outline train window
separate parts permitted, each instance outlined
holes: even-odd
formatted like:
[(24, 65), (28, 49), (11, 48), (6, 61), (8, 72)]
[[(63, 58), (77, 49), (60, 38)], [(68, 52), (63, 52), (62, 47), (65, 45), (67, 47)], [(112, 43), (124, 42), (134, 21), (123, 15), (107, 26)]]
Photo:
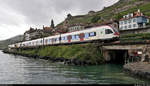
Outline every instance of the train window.
[(55, 43), (57, 40), (55, 37), (54, 39)]
[(67, 37), (68, 36), (65, 36), (65, 40), (68, 40)]
[(65, 37), (61, 37), (61, 40), (65, 40)]
[(50, 44), (51, 40), (51, 39), (49, 39), (48, 41)]
[(56, 38), (57, 41), (59, 41), (59, 38)]
[(72, 36), (72, 40), (75, 40), (76, 38), (73, 34)]
[(113, 33), (112, 30), (108, 29), (106, 29), (105, 32), (105, 34), (112, 34)]
[(75, 35), (75, 39), (79, 39), (79, 35)]
[(89, 36), (91, 37), (96, 36), (96, 32), (93, 32), (89, 33)]
[(42, 43), (44, 41), (41, 40), (40, 42)]
[(89, 33), (85, 33), (85, 38), (89, 38)]

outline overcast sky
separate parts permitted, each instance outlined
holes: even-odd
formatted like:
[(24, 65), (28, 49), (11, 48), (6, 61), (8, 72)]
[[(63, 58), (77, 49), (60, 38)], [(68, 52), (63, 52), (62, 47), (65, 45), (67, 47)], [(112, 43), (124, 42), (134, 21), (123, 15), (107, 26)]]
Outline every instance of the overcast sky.
[(47, 26), (51, 25), (50, 24), (51, 19), (53, 19), (55, 24), (56, 25), (63, 21), (66, 17), (67, 14), (70, 13), (74, 16), (77, 15), (82, 15), (87, 14), (89, 10), (99, 11), (103, 9), (105, 5), (105, 7), (112, 5), (120, 0), (0, 0), (0, 40), (8, 39), (9, 38), (18, 35), (22, 34), (31, 27), (42, 28), (43, 25)]

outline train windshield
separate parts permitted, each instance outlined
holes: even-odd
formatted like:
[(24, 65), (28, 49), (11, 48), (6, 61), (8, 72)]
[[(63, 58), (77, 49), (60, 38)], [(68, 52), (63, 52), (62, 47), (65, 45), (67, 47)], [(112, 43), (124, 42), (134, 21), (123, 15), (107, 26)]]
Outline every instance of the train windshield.
[(105, 34), (112, 34), (113, 33), (112, 30), (108, 29), (106, 29), (105, 32)]

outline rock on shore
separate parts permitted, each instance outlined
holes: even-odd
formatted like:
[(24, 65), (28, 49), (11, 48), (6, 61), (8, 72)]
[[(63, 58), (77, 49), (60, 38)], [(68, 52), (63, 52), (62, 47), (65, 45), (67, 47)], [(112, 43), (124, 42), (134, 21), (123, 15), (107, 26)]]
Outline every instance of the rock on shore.
[(13, 52), (4, 50), (3, 52), (6, 53), (15, 55), (19, 55), (27, 57), (36, 58), (48, 60), (51, 60), (53, 62), (63, 62), (64, 64), (71, 65), (81, 65), (79, 66), (84, 65), (95, 65), (91, 63), (92, 62), (86, 61), (82, 61), (78, 59), (74, 58), (75, 59), (67, 59), (62, 57), (56, 58), (48, 56), (45, 56), (33, 55), (23, 53)]
[(143, 78), (150, 79), (150, 63), (146, 62), (134, 62), (136, 63), (131, 63), (124, 65), (124, 71), (132, 75), (139, 76), (137, 77)]

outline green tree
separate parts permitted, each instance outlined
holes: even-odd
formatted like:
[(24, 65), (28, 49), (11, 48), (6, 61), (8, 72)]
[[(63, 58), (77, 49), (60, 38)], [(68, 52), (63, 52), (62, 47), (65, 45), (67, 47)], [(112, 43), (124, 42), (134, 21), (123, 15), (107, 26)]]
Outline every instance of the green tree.
[(97, 23), (99, 19), (100, 21), (101, 17), (98, 15), (97, 15), (95, 16), (91, 19), (92, 24), (93, 23)]
[(114, 16), (114, 17), (116, 20), (120, 20), (123, 16), (123, 15), (119, 13)]

